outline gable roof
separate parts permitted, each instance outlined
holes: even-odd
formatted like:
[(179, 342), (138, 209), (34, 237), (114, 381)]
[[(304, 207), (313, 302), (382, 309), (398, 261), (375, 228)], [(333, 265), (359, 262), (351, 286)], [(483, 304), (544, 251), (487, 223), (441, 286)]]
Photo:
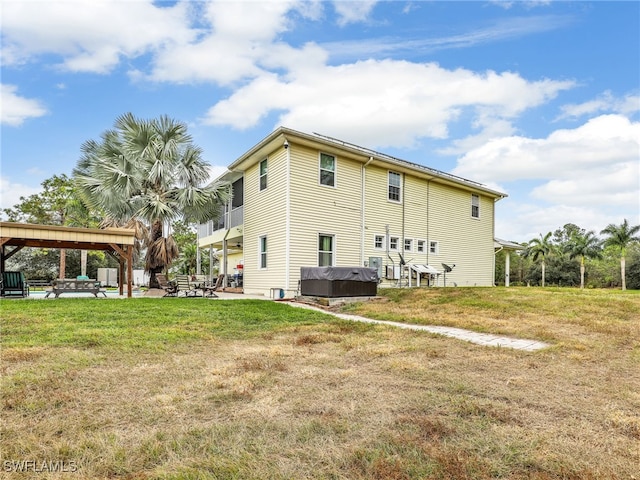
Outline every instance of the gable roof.
[(372, 164), (381, 165), (405, 173), (422, 178), (468, 190), (478, 192), (496, 199), (506, 198), (508, 194), (491, 189), (480, 183), (415, 163), (410, 162), (376, 151), (327, 136), (316, 133), (310, 134), (280, 126), (232, 163), (228, 168), (232, 172), (242, 172), (258, 162), (264, 159), (275, 150), (281, 148), (285, 143), (302, 145), (352, 159), (368, 165)]

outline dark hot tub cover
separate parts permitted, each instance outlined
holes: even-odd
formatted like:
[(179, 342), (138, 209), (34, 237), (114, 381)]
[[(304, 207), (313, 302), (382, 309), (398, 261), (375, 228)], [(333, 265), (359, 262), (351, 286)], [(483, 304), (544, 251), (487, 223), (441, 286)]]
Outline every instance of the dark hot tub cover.
[(366, 282), (378, 282), (378, 277), (377, 270), (373, 268), (359, 267), (301, 267), (301, 280), (342, 280)]

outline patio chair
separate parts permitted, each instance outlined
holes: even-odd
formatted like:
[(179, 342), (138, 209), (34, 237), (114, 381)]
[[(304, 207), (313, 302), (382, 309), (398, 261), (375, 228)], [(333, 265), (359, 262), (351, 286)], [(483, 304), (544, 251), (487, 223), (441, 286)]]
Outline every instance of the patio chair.
[(218, 296), (215, 292), (222, 286), (224, 275), (219, 275), (216, 280), (216, 283), (213, 285), (205, 285), (203, 288), (203, 296), (205, 296), (209, 298), (218, 298)]
[(178, 288), (176, 284), (168, 281), (166, 275), (162, 274), (156, 274), (156, 278), (161, 288), (165, 291), (165, 295), (162, 297), (171, 296), (177, 296), (178, 292)]
[(0, 289), (0, 295), (4, 297), (13, 296), (17, 296), (24, 297), (29, 296), (29, 286), (25, 279), (23, 272), (9, 271), (2, 272), (2, 279)]
[(176, 284), (178, 292), (178, 296), (180, 296), (180, 293), (183, 292), (185, 297), (195, 297), (199, 296), (198, 293), (198, 289), (190, 282), (189, 275), (176, 275)]

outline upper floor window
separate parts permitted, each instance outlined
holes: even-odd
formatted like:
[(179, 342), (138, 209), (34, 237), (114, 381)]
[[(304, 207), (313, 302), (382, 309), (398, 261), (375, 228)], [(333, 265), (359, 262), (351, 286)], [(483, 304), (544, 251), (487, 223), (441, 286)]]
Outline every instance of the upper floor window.
[(267, 159), (265, 159), (260, 162), (259, 167), (259, 172), (260, 178), (259, 180), (260, 190), (263, 190), (267, 188), (267, 172), (268, 170)]
[(417, 252), (420, 253), (424, 253), (425, 251), (425, 241), (423, 240), (417, 240), (416, 242)]
[(404, 251), (408, 252), (412, 252), (413, 250), (413, 240), (411, 239), (405, 238), (404, 241)]
[(318, 266), (333, 266), (334, 258), (334, 235), (328, 235), (320, 234), (318, 244)]
[(397, 237), (393, 237), (393, 236), (389, 238), (389, 250), (392, 250), (397, 251), (398, 249), (399, 238)]
[(401, 202), (401, 174), (396, 172), (388, 171), (388, 200), (396, 202)]
[(320, 153), (320, 165), (319, 172), (320, 184), (328, 186), (335, 187), (336, 165), (336, 158), (330, 154)]
[(438, 242), (434, 241), (430, 241), (430, 245), (429, 250), (430, 248), (430, 253), (434, 254), (438, 254), (439, 249), (439, 245)]
[(480, 216), (480, 205), (479, 196), (475, 194), (472, 194), (471, 199), (471, 216), (474, 218), (479, 218)]
[(385, 237), (382, 235), (375, 235), (374, 240), (374, 248), (377, 249), (383, 249), (384, 247), (384, 241)]
[(267, 269), (267, 237), (262, 235), (259, 239), (259, 269)]

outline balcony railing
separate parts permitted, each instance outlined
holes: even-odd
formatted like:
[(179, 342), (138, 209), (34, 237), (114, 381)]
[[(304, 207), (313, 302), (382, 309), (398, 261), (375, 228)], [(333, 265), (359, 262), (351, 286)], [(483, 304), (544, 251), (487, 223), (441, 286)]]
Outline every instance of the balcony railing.
[(198, 237), (201, 238), (211, 235), (218, 230), (229, 229), (243, 224), (243, 205), (223, 214), (216, 220), (210, 221), (206, 223), (198, 225)]

